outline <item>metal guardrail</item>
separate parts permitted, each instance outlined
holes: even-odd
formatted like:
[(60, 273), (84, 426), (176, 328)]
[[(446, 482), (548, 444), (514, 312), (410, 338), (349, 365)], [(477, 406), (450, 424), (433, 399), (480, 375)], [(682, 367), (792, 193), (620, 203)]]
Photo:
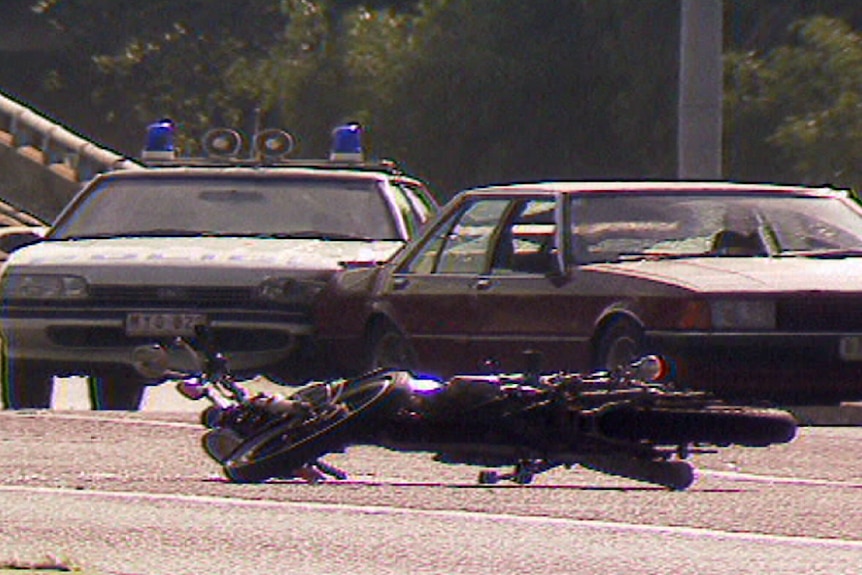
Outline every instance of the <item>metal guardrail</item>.
[(86, 181), (98, 173), (116, 169), (131, 169), (142, 168), (141, 164), (100, 146), (74, 133), (62, 126), (0, 92), (0, 145), (16, 149), (19, 154), (39, 163), (63, 177), (76, 182)]
[(51, 222), (80, 189), (82, 184), (99, 173), (120, 169), (142, 169), (143, 165), (76, 134), (60, 124), (13, 99), (0, 91), (0, 201), (20, 211), (27, 212), (46, 222)]

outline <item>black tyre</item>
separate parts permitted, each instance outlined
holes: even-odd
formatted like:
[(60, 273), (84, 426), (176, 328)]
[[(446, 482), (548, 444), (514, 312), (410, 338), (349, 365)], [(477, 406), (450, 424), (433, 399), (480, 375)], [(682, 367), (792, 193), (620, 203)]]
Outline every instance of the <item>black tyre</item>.
[(367, 362), (366, 367), (369, 371), (377, 369), (401, 369), (410, 370), (416, 368), (416, 356), (404, 334), (387, 320), (378, 324), (372, 329), (369, 341)]
[(596, 349), (596, 368), (609, 370), (630, 365), (632, 361), (644, 355), (643, 340), (643, 331), (634, 321), (623, 319), (618, 319), (606, 326), (597, 340)]
[(224, 462), (224, 469), (228, 478), (237, 482), (259, 482), (274, 477), (291, 476), (292, 472), (330, 452), (341, 450), (349, 444), (358, 425), (377, 407), (393, 388), (394, 380), (386, 374), (352, 385), (344, 391), (337, 404), (320, 417), (299, 423), (291, 419), (271, 427), (251, 438), (234, 450)]
[(714, 406), (701, 409), (621, 409), (604, 414), (599, 423), (599, 428), (605, 436), (628, 441), (647, 441), (657, 444), (677, 445), (691, 443), (756, 447), (789, 442), (796, 436), (797, 423), (791, 414), (777, 409), (727, 406)]
[(110, 410), (133, 411), (140, 409), (141, 404), (146, 386), (144, 381), (133, 369), (122, 366), (100, 368), (91, 373), (89, 379), (89, 389), (91, 405), (94, 410)]
[(205, 451), (216, 461), (223, 464), (228, 458), (242, 443), (242, 438), (235, 431), (225, 428), (220, 429), (212, 429), (206, 432), (202, 438), (202, 444)]
[(7, 409), (46, 409), (50, 407), (53, 388), (53, 373), (38, 362), (22, 360), (6, 362), (3, 380), (3, 403)]

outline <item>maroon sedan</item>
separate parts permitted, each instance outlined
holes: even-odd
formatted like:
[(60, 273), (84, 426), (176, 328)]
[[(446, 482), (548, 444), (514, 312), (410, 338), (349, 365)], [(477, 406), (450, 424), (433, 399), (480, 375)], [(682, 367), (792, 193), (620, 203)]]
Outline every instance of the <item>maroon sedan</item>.
[(543, 370), (583, 370), (612, 367), (644, 353), (660, 353), (673, 360), (677, 381), (688, 387), (712, 390), (730, 399), (762, 399), (787, 404), (819, 404), (862, 399), (862, 209), (848, 193), (831, 189), (757, 184), (671, 182), (550, 182), (494, 186), (464, 191), (449, 202), (432, 227), (393, 260), (380, 267), (349, 270), (336, 277), (319, 308), (320, 340), (334, 364), (347, 374), (377, 366), (399, 366), (442, 377), (457, 373), (522, 370), (526, 357), (540, 357)]

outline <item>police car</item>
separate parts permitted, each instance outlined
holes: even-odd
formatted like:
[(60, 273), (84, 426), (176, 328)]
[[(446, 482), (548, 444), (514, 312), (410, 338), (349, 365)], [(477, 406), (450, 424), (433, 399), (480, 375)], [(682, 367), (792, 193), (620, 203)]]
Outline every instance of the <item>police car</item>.
[[(333, 151), (328, 161), (301, 161), (286, 158), (293, 148), (292, 135), (275, 129), (258, 133), (247, 147), (240, 133), (218, 129), (203, 138), (209, 157), (202, 160), (174, 160), (174, 124), (167, 120), (150, 125), (144, 168), (107, 172), (88, 182), (52, 225), (42, 242), (15, 251), (6, 262), (2, 277), (3, 398), (6, 408), (49, 408), (54, 376), (86, 376), (94, 409), (138, 409), (146, 386), (163, 382), (163, 372), (149, 352), (205, 326), (237, 374), (262, 375), (286, 382), (302, 379), (314, 361), (312, 302), (332, 274), (345, 266), (373, 264), (389, 259), (433, 217), (438, 207), (425, 184), (386, 162), (367, 162), (362, 159), (361, 126), (351, 123), (333, 131)], [(249, 147), (248, 159), (237, 160), (237, 154)]]

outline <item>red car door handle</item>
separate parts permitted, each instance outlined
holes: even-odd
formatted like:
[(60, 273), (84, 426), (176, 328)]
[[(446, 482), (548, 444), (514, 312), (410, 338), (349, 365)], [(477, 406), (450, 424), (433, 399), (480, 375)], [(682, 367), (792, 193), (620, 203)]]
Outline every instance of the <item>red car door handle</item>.
[(482, 291), (490, 289), (492, 287), (492, 283), (490, 279), (486, 278), (480, 278), (475, 281), (474, 286), (476, 290)]
[(404, 277), (395, 277), (392, 281), (393, 289), (398, 290), (406, 288), (408, 286), (409, 282), (408, 278)]

